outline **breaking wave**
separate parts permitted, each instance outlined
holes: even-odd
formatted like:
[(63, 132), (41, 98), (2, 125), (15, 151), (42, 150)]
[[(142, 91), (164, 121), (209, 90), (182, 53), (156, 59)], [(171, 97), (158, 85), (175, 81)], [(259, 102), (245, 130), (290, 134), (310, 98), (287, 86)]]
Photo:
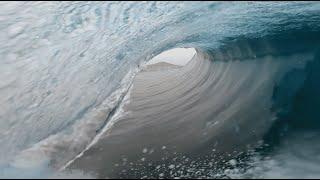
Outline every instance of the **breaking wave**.
[[(314, 142), (298, 152), (303, 155), (281, 156), (281, 152), (289, 152), (288, 147), (295, 143), (304, 144), (311, 135), (312, 141), (317, 141), (319, 124), (320, 88), (318, 81), (320, 77), (320, 4), (311, 2), (289, 2), (283, 3), (261, 2), (139, 2), (1, 2), (0, 21), (0, 69), (1, 73), (0, 86), (0, 177), (55, 177), (58, 170), (73, 169), (88, 173), (95, 177), (218, 177), (222, 174), (231, 177), (258, 177), (288, 176), (294, 167), (280, 163), (279, 174), (272, 174), (272, 167), (260, 167), (259, 161), (277, 162), (284, 158), (315, 167), (320, 163), (314, 156)], [(191, 47), (198, 51), (187, 65), (158, 71), (153, 69), (145, 71), (144, 64), (157, 54), (175, 47)], [(240, 168), (235, 158), (252, 149), (258, 154), (250, 155), (245, 158), (268, 158), (256, 160), (253, 169), (248, 159), (246, 168)], [(219, 169), (224, 172), (213, 171), (212, 163), (221, 161), (238, 167), (226, 171), (226, 165)], [(312, 172), (300, 177), (312, 177), (313, 168), (303, 166)], [(183, 164), (187, 158), (193, 163)]]

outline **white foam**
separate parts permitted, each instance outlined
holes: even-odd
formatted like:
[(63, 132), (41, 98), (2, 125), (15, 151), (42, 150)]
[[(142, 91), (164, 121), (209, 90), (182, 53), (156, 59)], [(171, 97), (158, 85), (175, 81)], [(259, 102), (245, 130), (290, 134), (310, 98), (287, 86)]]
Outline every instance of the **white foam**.
[[(102, 136), (103, 135), (111, 128), (118, 119), (127, 113), (130, 113), (124, 111), (124, 106), (129, 103), (130, 97), (130, 93), (133, 86), (132, 87), (132, 80), (134, 76), (139, 69), (136, 69), (126, 75), (125, 79), (127, 79), (131, 81), (131, 82), (131, 83), (126, 91), (126, 92), (121, 104), (120, 105), (113, 116), (101, 131), (100, 133), (96, 135), (93, 139), (81, 153), (80, 153), (71, 160), (65, 164), (62, 168), (60, 168), (61, 171), (65, 169), (70, 165), (77, 159), (82, 156), (83, 156), (83, 154), (95, 144), (97, 143)], [(128, 77), (129, 76), (131, 77)]]
[[(82, 150), (86, 149), (96, 142), (97, 130), (102, 126), (108, 115), (112, 110), (127, 93), (131, 85), (130, 82), (131, 82), (136, 70), (134, 70), (129, 72), (121, 83), (121, 88), (119, 89), (109, 96), (101, 106), (96, 108), (82, 119), (72, 126), (70, 130), (66, 132), (64, 131), (49, 137), (43, 140), (29, 148), (19, 153), (9, 165), (11, 167), (10, 171), (16, 172), (17, 170), (22, 171), (28, 170), (29, 171), (41, 169), (48, 171), (53, 164), (53, 168), (59, 168), (67, 163), (76, 156), (80, 156), (84, 151)], [(55, 172), (51, 174), (46, 173), (45, 176), (49, 176), (66, 177), (64, 172)], [(67, 175), (72, 177), (73, 173)], [(11, 175), (7, 176), (11, 178)], [(54, 162), (54, 164), (50, 163)]]

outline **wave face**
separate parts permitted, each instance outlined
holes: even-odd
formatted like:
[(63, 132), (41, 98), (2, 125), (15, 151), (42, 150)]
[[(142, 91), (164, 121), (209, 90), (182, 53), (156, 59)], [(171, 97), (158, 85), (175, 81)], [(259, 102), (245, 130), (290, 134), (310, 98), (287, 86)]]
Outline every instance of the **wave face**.
[[(217, 150), (226, 153), (230, 151), (242, 151), (247, 145), (262, 139), (274, 147), (289, 147), (283, 141), (285, 133), (295, 137), (295, 132), (310, 134), (319, 128), (320, 86), (318, 82), (320, 69), (320, 4), (311, 2), (287, 2), (283, 3), (261, 2), (232, 2), (228, 3), (214, 2), (62, 2), (1, 2), (0, 10), (0, 60), (0, 105), (0, 177), (51, 177), (57, 175), (53, 171), (69, 165), (85, 171), (93, 171), (103, 177), (111, 175), (98, 173), (113, 164), (106, 165), (102, 163), (99, 167), (89, 167), (95, 156), (89, 161), (82, 160), (98, 152), (99, 142), (105, 142), (104, 156), (111, 159), (114, 154), (112, 148), (121, 147), (132, 139), (132, 152), (122, 151), (133, 157), (139, 149), (146, 145), (172, 142), (177, 146), (177, 151), (188, 154), (207, 154), (215, 145)], [(141, 77), (140, 66), (157, 54), (175, 47), (192, 47), (198, 50), (197, 56), (187, 65), (170, 76), (157, 79), (149, 78), (156, 88), (147, 89), (135, 95), (135, 80)], [(120, 118), (127, 115), (125, 104), (131, 100), (139, 102), (136, 106), (128, 106), (131, 112), (139, 112), (135, 118), (140, 120), (138, 124), (127, 124)], [(159, 143), (152, 137), (147, 138), (144, 144), (138, 139), (144, 135), (162, 135), (167, 132), (173, 133), (167, 138), (159, 138)], [(111, 129), (116, 134), (126, 134), (122, 136), (109, 136), (105, 134)], [(316, 153), (309, 153), (307, 158), (299, 156), (300, 162), (304, 162)], [(149, 129), (159, 127), (158, 134), (152, 134)], [(222, 139), (225, 143), (220, 147), (216, 142)], [(273, 156), (275, 160), (286, 158), (281, 156)], [(129, 138), (130, 131), (137, 135)], [(156, 119), (162, 123), (152, 123)], [(207, 173), (204, 177), (212, 177)], [(184, 141), (188, 137), (190, 142)], [(315, 141), (320, 138), (311, 138)], [(299, 138), (299, 142), (305, 142)]]

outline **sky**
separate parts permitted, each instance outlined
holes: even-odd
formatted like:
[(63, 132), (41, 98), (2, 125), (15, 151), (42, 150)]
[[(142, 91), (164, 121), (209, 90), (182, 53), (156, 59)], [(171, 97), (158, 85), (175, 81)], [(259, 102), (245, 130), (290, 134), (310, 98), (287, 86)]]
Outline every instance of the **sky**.
[(196, 53), (195, 49), (193, 48), (175, 48), (163, 52), (151, 59), (147, 64), (147, 65), (156, 64), (154, 63), (164, 62), (176, 65), (184, 66), (185, 65), (189, 62)]

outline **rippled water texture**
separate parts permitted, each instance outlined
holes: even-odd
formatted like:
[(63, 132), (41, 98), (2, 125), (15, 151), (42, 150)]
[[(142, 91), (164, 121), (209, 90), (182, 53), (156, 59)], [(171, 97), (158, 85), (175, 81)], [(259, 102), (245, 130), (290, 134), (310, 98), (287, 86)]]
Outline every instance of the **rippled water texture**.
[[(200, 177), (204, 178), (225, 177), (244, 178), (295, 177), (307, 178), (320, 177), (318, 172), (320, 161), (318, 156), (320, 91), (320, 3), (313, 2), (102, 2), (0, 2), (0, 177), (137, 177)], [(158, 71), (144, 69), (146, 62), (159, 53), (177, 47), (193, 47), (198, 52), (187, 65)], [(190, 159), (192, 163), (182, 163)]]

